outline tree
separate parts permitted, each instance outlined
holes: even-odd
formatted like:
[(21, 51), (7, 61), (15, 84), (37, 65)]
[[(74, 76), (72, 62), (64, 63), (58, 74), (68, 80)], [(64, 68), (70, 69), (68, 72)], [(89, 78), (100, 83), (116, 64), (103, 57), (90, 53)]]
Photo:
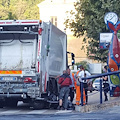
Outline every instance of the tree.
[[(104, 16), (106, 13), (111, 11), (116, 13), (119, 17), (120, 13), (119, 10), (120, 2), (116, 0), (79, 0), (74, 4), (76, 12), (71, 11), (70, 16), (71, 14), (71, 16), (67, 18), (65, 22), (67, 28), (68, 26), (74, 34), (73, 35), (77, 37), (84, 36), (83, 42), (87, 42), (88, 39), (88, 44), (86, 48), (87, 48), (87, 54), (88, 58), (104, 62), (108, 61), (107, 60), (107, 58), (108, 50), (105, 50), (99, 49), (99, 33), (104, 32), (110, 32), (107, 28), (104, 22)], [(81, 47), (84, 48), (85, 46)]]
[(81, 65), (83, 66), (85, 70), (89, 70), (89, 63), (86, 61), (82, 61), (75, 64), (76, 66), (77, 64), (77, 67)]
[(0, 19), (2, 20), (6, 20), (17, 19), (15, 20), (20, 19), (18, 20), (27, 19), (39, 19), (39, 9), (37, 5), (38, 4), (44, 0), (18, 0), (20, 1), (16, 0), (1, 0), (0, 3)]

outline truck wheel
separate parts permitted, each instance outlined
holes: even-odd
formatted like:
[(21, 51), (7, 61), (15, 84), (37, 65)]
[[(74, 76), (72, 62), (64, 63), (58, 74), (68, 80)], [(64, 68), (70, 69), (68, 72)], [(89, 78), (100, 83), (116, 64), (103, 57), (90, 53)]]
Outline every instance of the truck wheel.
[(6, 106), (9, 107), (17, 107), (18, 100), (17, 102), (17, 100), (7, 100), (6, 102)]
[(59, 104), (53, 104), (53, 108), (56, 109), (57, 109), (58, 105)]
[(43, 109), (45, 106), (45, 102), (43, 101), (32, 101), (34, 102), (30, 103), (30, 106), (34, 109)]
[(0, 100), (0, 108), (3, 108), (5, 106), (5, 102), (2, 100)]

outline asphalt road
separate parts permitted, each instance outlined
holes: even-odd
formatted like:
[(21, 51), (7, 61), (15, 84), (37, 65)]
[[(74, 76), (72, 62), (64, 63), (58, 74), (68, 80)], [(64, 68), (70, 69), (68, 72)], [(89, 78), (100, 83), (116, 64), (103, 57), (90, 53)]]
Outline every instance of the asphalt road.
[[(119, 120), (120, 118), (120, 108), (119, 106), (115, 106), (115, 107), (104, 110), (101, 110), (87, 113), (83, 113), (75, 111), (70, 110), (66, 111), (60, 111), (53, 109), (34, 110), (29, 107), (29, 105), (21, 102), (19, 102), (17, 107), (15, 108), (0, 108), (0, 120), (32, 120)], [(95, 91), (91, 93), (88, 93), (89, 100), (88, 104), (91, 105), (89, 104), (99, 103), (100, 97), (98, 96), (100, 96), (98, 91)], [(104, 94), (103, 96), (103, 101), (104, 99)]]
[(25, 114), (27, 113), (22, 114), (18, 113), (20, 114), (15, 114), (11, 113), (10, 115), (10, 113), (7, 115), (0, 115), (0, 120), (16, 120), (14, 119), (19, 120), (119, 120), (120, 118), (120, 107), (112, 107), (114, 108), (110, 109), (94, 112), (88, 113), (72, 112), (64, 111), (59, 111), (59, 113), (58, 113), (54, 111), (53, 113), (49, 114), (47, 114), (47, 110), (45, 114), (41, 113), (43, 114)]
[(102, 110), (86, 113), (82, 113), (70, 110), (67, 111), (63, 110), (62, 111), (45, 109), (41, 110), (32, 110), (27, 106), (29, 105), (25, 104), (19, 103), (18, 107), (14, 108), (15, 109), (11, 108), (1, 108), (0, 111), (0, 120), (16, 120), (14, 119), (19, 120), (119, 120), (120, 118), (120, 108), (119, 106), (115, 106), (115, 107), (104, 110)]

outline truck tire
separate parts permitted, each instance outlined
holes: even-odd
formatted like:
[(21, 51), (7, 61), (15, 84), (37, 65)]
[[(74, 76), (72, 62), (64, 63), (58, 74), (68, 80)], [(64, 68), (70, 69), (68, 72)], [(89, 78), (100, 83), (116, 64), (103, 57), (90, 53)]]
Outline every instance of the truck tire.
[(5, 105), (5, 101), (1, 100), (0, 101), (0, 108), (3, 108)]
[(13, 100), (10, 99), (6, 100), (6, 107), (17, 107), (18, 100), (17, 102), (17, 100)]
[(55, 103), (51, 104), (50, 105), (49, 109), (57, 109), (58, 105), (59, 104), (53, 104)]
[(36, 110), (40, 109), (44, 109), (45, 105), (45, 102), (43, 101), (34, 101), (30, 103), (30, 105), (32, 108), (33, 109), (38, 109)]

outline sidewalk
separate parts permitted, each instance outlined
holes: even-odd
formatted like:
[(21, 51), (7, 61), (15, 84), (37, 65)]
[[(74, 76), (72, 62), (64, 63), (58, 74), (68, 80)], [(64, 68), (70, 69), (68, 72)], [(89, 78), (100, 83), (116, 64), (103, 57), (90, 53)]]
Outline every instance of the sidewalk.
[(89, 112), (93, 111), (100, 110), (108, 108), (115, 106), (120, 106), (120, 97), (109, 97), (109, 93), (108, 96), (108, 98), (109, 100), (105, 102), (104, 101), (104, 92), (102, 95), (103, 101), (101, 105), (100, 102), (100, 93), (98, 91), (94, 91), (91, 93), (88, 92), (88, 104), (84, 106), (75, 106), (75, 110), (81, 112)]

